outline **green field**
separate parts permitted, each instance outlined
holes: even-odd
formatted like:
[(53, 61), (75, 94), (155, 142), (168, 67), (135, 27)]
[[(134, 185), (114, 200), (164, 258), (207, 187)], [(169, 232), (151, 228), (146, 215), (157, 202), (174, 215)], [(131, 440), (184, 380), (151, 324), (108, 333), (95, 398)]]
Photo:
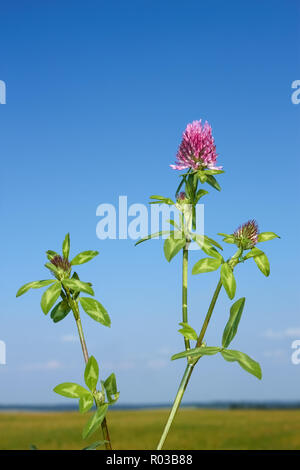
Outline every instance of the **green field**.
[[(175, 423), (166, 443), (165, 449), (300, 449), (300, 410), (208, 410), (188, 408), (179, 411)], [(29, 449), (30, 444), (34, 444), (40, 449), (79, 449), (100, 438), (100, 434), (95, 433), (88, 441), (81, 441), (81, 430), (88, 417), (75, 412), (49, 412), (45, 413), (9, 412), (2, 412), (0, 416), (0, 449)], [(113, 411), (108, 414), (108, 420), (114, 449), (155, 449), (161, 432), (167, 416), (168, 410), (134, 410), (132, 411)]]

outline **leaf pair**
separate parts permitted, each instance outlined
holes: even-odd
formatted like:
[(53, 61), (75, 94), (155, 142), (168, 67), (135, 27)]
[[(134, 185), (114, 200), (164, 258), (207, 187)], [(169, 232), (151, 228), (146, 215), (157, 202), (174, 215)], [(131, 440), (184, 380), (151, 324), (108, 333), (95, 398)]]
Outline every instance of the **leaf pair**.
[[(61, 294), (62, 288), (70, 289), (74, 292), (78, 292), (78, 293), (82, 291), (91, 294), (89, 295), (94, 295), (94, 292), (92, 288), (89, 283), (83, 282), (78, 279), (73, 278), (69, 279), (65, 279), (61, 281), (55, 281), (43, 294), (41, 300), (41, 307), (44, 314), (47, 314), (54, 305), (58, 299)], [(56, 319), (62, 316), (62, 308), (65, 313), (68, 308), (66, 301), (64, 304), (60, 303), (57, 307), (61, 311), (58, 313), (57, 311), (53, 313), (53, 315), (57, 314)]]
[[(82, 433), (84, 439), (91, 435), (101, 424), (106, 414), (109, 405), (117, 401), (119, 394), (117, 390), (116, 378), (114, 373), (109, 376), (105, 381), (101, 381), (102, 389), (102, 393), (96, 391), (96, 389), (99, 378), (99, 367), (95, 358), (91, 356), (86, 365), (84, 374), (84, 378), (87, 389), (78, 384), (69, 382), (63, 383), (54, 388), (54, 392), (68, 398), (75, 398), (79, 399), (79, 409), (82, 414), (90, 410), (95, 400), (97, 404), (97, 409), (88, 421), (85, 426)], [(105, 391), (109, 403), (104, 403), (105, 397)]]
[[(84, 439), (90, 436), (101, 424), (108, 410), (108, 406), (114, 403), (118, 400), (119, 396), (117, 389), (116, 378), (113, 372), (105, 381), (101, 381), (102, 389), (102, 396), (104, 396), (104, 390), (106, 393), (108, 403), (103, 403), (97, 406), (97, 411), (93, 414), (84, 427), (82, 435)], [(99, 371), (95, 364), (87, 371), (88, 363), (85, 372), (85, 378), (86, 384), (90, 387), (96, 387), (98, 380)]]
[(57, 393), (63, 396), (70, 398), (80, 398), (86, 395), (94, 396), (91, 394), (95, 392), (99, 377), (99, 367), (97, 362), (94, 356), (90, 356), (85, 368), (84, 377), (85, 383), (89, 389), (89, 391), (80, 385), (75, 383), (63, 383), (55, 387), (54, 390)]
[(203, 258), (198, 261), (194, 266), (192, 270), (192, 274), (197, 274), (215, 271), (221, 266), (220, 274), (222, 283), (230, 299), (234, 298), (236, 290), (236, 283), (234, 275), (233, 270), (229, 264), (223, 260), (222, 256), (212, 247), (210, 250), (211, 253), (214, 250), (216, 258)]
[(226, 349), (219, 347), (201, 347), (192, 349), (173, 355), (171, 359), (174, 360), (186, 357), (191, 357), (195, 359), (198, 359), (205, 355), (214, 355), (220, 352), (225, 360), (232, 362), (236, 361), (246, 371), (260, 379), (262, 378), (262, 374), (260, 365), (246, 354), (239, 351)]
[[(257, 242), (258, 243), (268, 241), (276, 238), (280, 238), (278, 235), (273, 232), (263, 232), (259, 234), (258, 233)], [(219, 233), (218, 234), (218, 235), (223, 236), (223, 241), (227, 243), (235, 243), (235, 238), (233, 234)]]
[[(71, 261), (71, 265), (78, 265), (83, 264), (89, 261), (99, 254), (99, 252), (98, 251), (88, 250), (90, 251), (85, 251), (80, 253), (74, 257)], [(62, 247), (62, 252), (64, 259), (69, 259), (70, 247), (70, 239), (69, 232), (65, 237)], [(52, 252), (50, 253), (54, 253), (56, 252)]]
[[(186, 357), (196, 360), (205, 355), (214, 355), (220, 352), (225, 360), (232, 362), (235, 361), (248, 372), (260, 379), (262, 377), (260, 365), (246, 354), (239, 351), (227, 349), (230, 343), (231, 343), (237, 332), (239, 323), (242, 315), (245, 303), (245, 299), (244, 297), (237, 300), (232, 306), (230, 310), (230, 316), (224, 330), (222, 340), (222, 347), (208, 347), (205, 345), (173, 355), (171, 359), (174, 360)], [(180, 323), (184, 327), (179, 332), (189, 339), (197, 339), (197, 334), (187, 323)]]

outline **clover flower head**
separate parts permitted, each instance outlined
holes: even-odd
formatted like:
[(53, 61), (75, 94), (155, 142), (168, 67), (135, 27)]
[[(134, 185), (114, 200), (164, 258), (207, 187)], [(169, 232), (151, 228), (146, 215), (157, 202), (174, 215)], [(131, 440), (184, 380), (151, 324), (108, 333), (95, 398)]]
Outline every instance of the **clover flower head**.
[(223, 167), (216, 166), (217, 160), (217, 154), (211, 127), (206, 121), (203, 126), (200, 119), (199, 121), (194, 121), (187, 125), (186, 129), (183, 134), (181, 143), (177, 152), (175, 165), (170, 165), (172, 169), (180, 170), (187, 169), (191, 169), (195, 171), (201, 169), (210, 169), (221, 170)]
[(259, 231), (257, 222), (254, 220), (249, 220), (249, 221), (243, 224), (237, 228), (233, 234), (236, 244), (240, 247), (244, 249), (251, 249), (257, 244)]

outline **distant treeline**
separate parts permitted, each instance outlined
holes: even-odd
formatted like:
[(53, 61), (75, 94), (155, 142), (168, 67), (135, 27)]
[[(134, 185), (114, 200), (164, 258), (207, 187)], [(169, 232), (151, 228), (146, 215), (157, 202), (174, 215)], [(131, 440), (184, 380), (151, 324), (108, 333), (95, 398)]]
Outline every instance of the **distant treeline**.
[[(189, 408), (216, 409), (262, 409), (266, 410), (285, 409), (300, 409), (300, 402), (288, 402), (271, 401), (267, 402), (219, 402), (197, 403), (193, 403), (183, 404), (182, 407)], [(78, 409), (78, 406), (74, 405), (25, 405), (20, 404), (16, 405), (0, 405), (0, 411), (43, 411), (56, 412), (73, 411)], [(170, 407), (170, 403), (165, 403), (163, 404), (147, 404), (133, 405), (129, 404), (121, 405), (116, 405), (111, 409), (120, 410), (128, 410), (151, 409), (161, 409)]]

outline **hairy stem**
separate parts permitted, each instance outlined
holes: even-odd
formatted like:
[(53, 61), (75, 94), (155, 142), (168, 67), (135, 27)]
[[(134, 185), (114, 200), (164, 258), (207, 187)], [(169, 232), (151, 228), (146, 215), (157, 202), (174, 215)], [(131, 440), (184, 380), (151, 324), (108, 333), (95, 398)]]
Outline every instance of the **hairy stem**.
[[(183, 253), (182, 274), (182, 320), (184, 323), (188, 323), (187, 299), (187, 293), (188, 271), (188, 243), (183, 249)], [(190, 349), (190, 343), (189, 339), (185, 338), (184, 337), (185, 348), (186, 350)]]
[(171, 410), (166, 424), (158, 445), (156, 450), (161, 450), (164, 444), (171, 426), (179, 407), (186, 388), (193, 370), (194, 365), (188, 364), (186, 368), (179, 387), (176, 396)]
[[(89, 357), (86, 343), (81, 322), (79, 309), (76, 301), (71, 297), (70, 292), (66, 289), (66, 293), (68, 297), (69, 303), (72, 309), (78, 331), (84, 359), (85, 363), (88, 363)], [(106, 418), (104, 418), (101, 424), (102, 431), (105, 442), (106, 440), (105, 446), (106, 450), (112, 450), (111, 442), (108, 429), (107, 422)]]

